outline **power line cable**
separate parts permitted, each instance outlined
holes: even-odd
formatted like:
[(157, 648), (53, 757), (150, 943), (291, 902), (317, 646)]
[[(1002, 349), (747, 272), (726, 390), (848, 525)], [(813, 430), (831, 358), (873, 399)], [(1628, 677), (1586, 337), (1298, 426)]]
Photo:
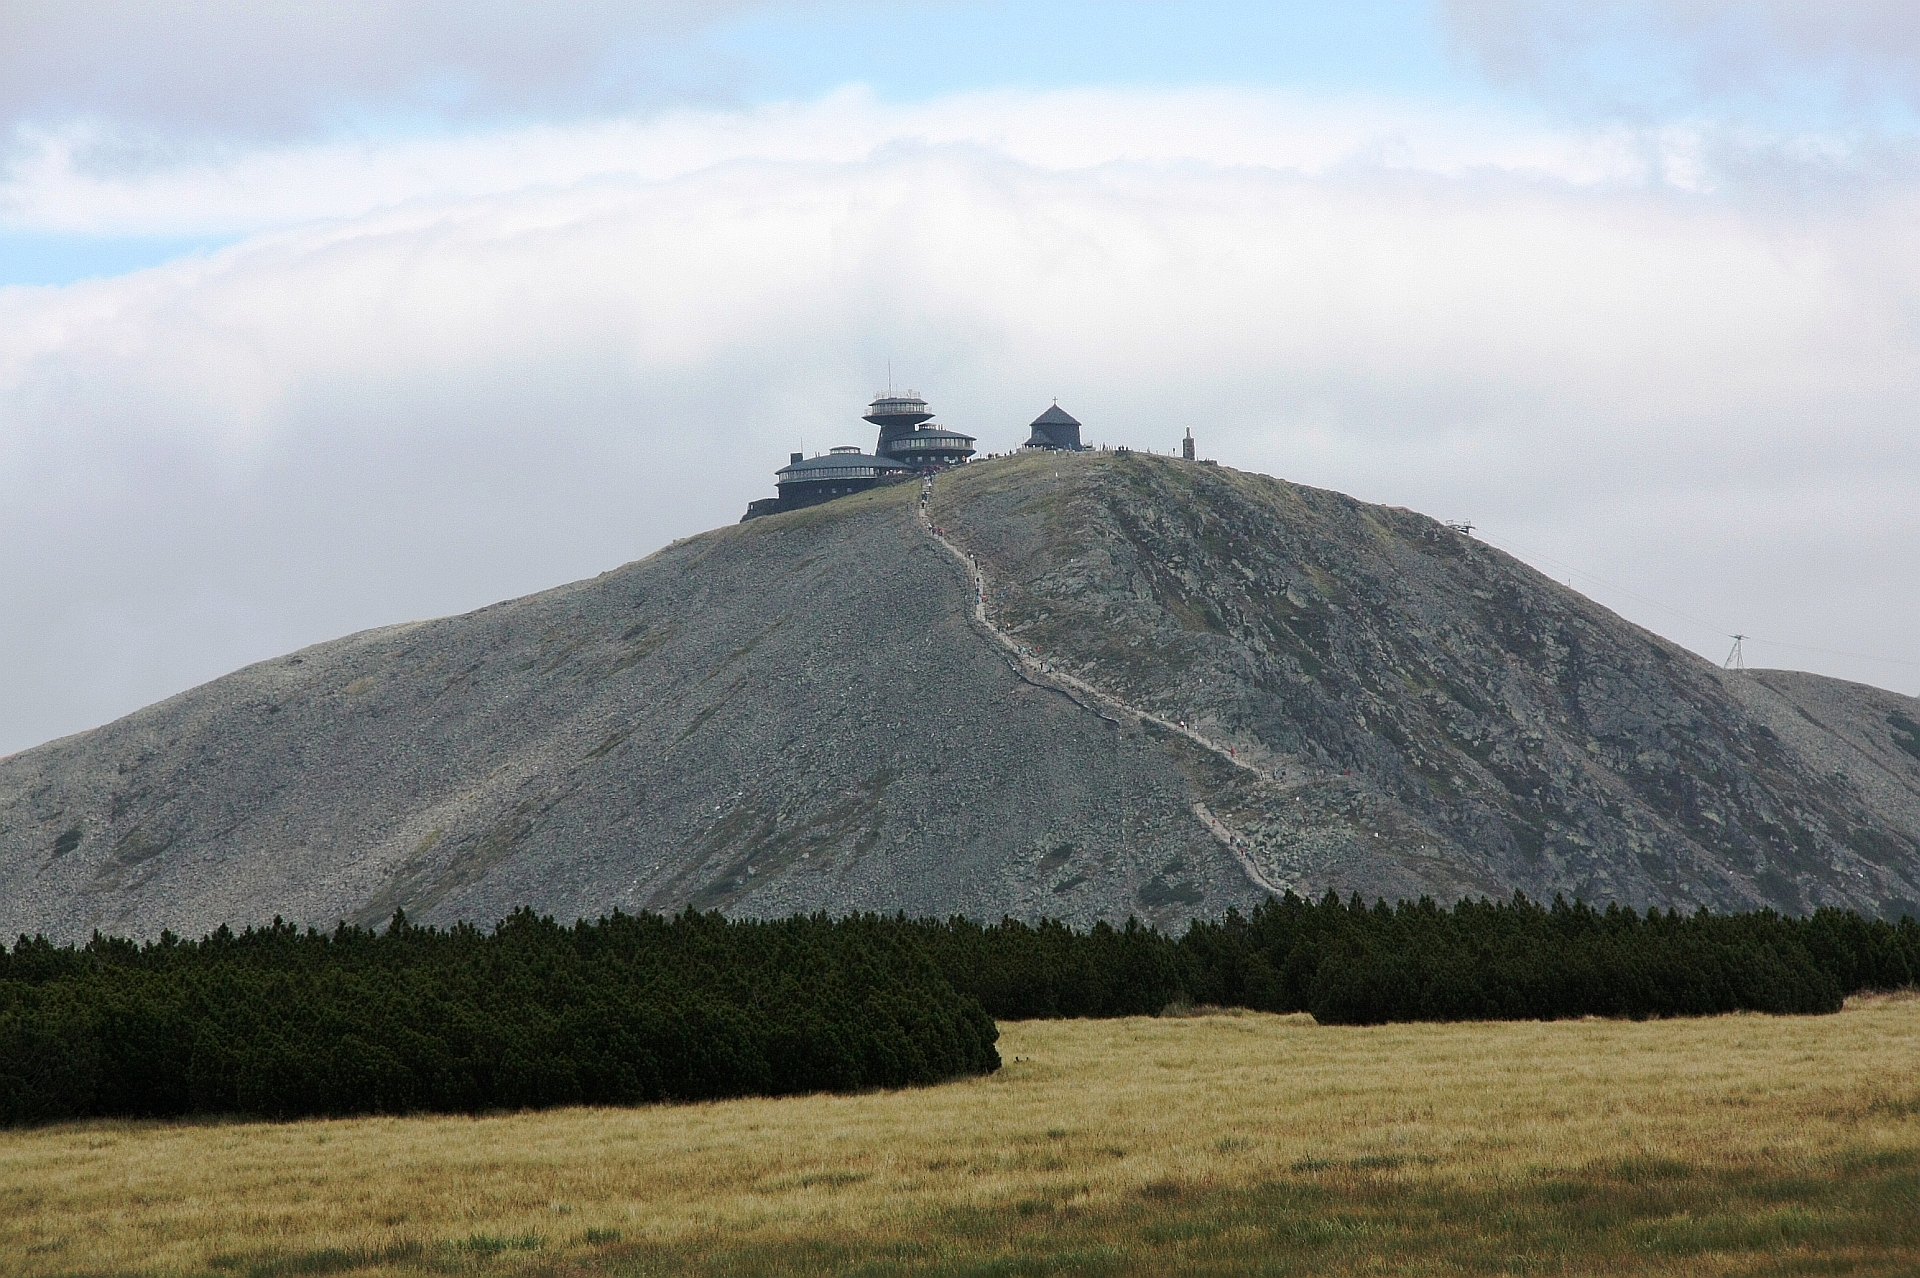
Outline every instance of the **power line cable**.
[(1645, 596), (1551, 556), (1530, 549), (1509, 541), (1505, 544), (1480, 532), (1477, 538), (1518, 557), (1549, 563), (1564, 571), (1586, 578), (1609, 589), (1696, 625), (1701, 626), (1716, 634), (1731, 638), (1732, 634), (1717, 625)]
[(1730, 639), (1849, 659), (1920, 669), (1920, 661), (1871, 655), (1765, 638), (1748, 634), (1736, 635), (1715, 624), (1638, 593), (1552, 556), (1523, 547), (1510, 541), (1504, 543), (1476, 530), (1476, 538), (1519, 558), (1544, 562), (1573, 575), (1585, 578), (1619, 594)]
[(1758, 642), (1767, 645), (1826, 655), (1920, 669), (1920, 661), (1892, 658), (1825, 648), (1751, 636), (1746, 636), (1747, 642)]

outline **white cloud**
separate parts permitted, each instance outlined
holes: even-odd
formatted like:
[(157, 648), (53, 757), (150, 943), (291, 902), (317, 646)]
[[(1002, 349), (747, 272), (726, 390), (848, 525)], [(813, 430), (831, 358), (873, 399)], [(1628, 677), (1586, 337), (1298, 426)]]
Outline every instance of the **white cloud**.
[(1890, 99), (1920, 110), (1920, 10), (1909, 0), (1446, 0), (1443, 10), (1451, 36), (1498, 79), (1525, 84), (1556, 98), (1577, 98), (1643, 109), (1709, 101), (1791, 98), (1801, 109), (1821, 101), (1842, 111), (1874, 110)]
[(731, 162), (861, 162), (901, 146), (971, 146), (1043, 170), (1075, 170), (1126, 162), (1276, 169), (1323, 175), (1346, 169), (1412, 171), (1460, 176), (1479, 171), (1534, 175), (1577, 184), (1644, 181), (1652, 172), (1699, 165), (1700, 138), (1690, 130), (1566, 132), (1512, 118), (1359, 98), (1330, 102), (1281, 93), (1202, 89), (1147, 94), (1085, 89), (1042, 94), (983, 91), (912, 105), (884, 105), (863, 89), (849, 88), (815, 101), (732, 111), (679, 109), (647, 117), (398, 139), (301, 142), (265, 147), (184, 149), (169, 162), (122, 169), (93, 163), (91, 155), (114, 144), (114, 134), (90, 123), (22, 133), (10, 174), (0, 185), (0, 223), (22, 229), (160, 235), (244, 231), (327, 218), (351, 218), (384, 208), (575, 185), (597, 178), (669, 180)]
[[(1916, 661), (1917, 520), (1920, 258), (1910, 243), (1920, 180), (1888, 172), (1824, 201), (1778, 199), (1750, 177), (1677, 190), (1616, 134), (1556, 134), (1497, 120), (1222, 94), (993, 95), (895, 109), (849, 93), (814, 104), (368, 148), (269, 149), (114, 181), (85, 197), (31, 174), (15, 190), (32, 216), (209, 219), (274, 226), (225, 251), (111, 281), (0, 292), (0, 647), (9, 675), (0, 750), (85, 726), (243, 662), (358, 627), (472, 606), (596, 571), (737, 515), (791, 448), (867, 440), (857, 412), (889, 361), (952, 421), (1004, 449), (1055, 394), (1102, 440), (1170, 448), (1188, 425), (1221, 460), (1456, 517), (1731, 630)], [(1914, 670), (1755, 648), (1754, 654), (1914, 689)], [(1596, 596), (1707, 651), (1721, 641), (1595, 586)]]
[(678, 77), (665, 55), (702, 28), (753, 5), (753, 0), (579, 0), (535, 5), (492, 0), (154, 0), (12, 0), (0, 9), (0, 126), (85, 119), (134, 128), (140, 150), (177, 138), (295, 136), (399, 116), (431, 120), (623, 106), (717, 87)]

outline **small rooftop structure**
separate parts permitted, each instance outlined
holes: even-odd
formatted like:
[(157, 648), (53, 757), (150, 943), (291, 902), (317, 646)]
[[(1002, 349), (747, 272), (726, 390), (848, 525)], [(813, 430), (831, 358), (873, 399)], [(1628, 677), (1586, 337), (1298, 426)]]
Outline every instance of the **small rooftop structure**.
[(1024, 447), (1029, 448), (1077, 451), (1083, 448), (1080, 436), (1081, 423), (1059, 407), (1057, 401), (1031, 423), (1031, 434)]

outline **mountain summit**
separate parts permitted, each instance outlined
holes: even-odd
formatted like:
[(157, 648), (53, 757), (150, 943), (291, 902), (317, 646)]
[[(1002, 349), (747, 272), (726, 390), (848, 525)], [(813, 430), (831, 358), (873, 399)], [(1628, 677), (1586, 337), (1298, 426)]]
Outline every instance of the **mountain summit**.
[(1723, 671), (1433, 519), (1222, 467), (1133, 454), (1056, 452), (1005, 458), (692, 537), (603, 576), (456, 617), (368, 631), (250, 667), (102, 727), (0, 761), (0, 934), (199, 933), (223, 923), (380, 921), (399, 907), (421, 921), (492, 920), (523, 904), (564, 918), (690, 905), (761, 916), (813, 910), (1177, 921), (1250, 905), (1275, 889), (1395, 897), (1566, 893), (1599, 903), (1920, 913), (1920, 700), (1800, 673)]

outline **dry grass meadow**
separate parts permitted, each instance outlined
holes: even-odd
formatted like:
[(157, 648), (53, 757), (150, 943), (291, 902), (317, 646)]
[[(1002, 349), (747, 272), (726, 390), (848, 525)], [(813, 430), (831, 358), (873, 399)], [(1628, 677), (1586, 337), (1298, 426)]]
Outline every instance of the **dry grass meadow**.
[(1864, 998), (1836, 1017), (1323, 1028), (1304, 1017), (1236, 1016), (1003, 1024), (1001, 1074), (922, 1091), (634, 1109), (292, 1123), (93, 1123), (0, 1133), (0, 1269), (7, 1273), (899, 1273), (1920, 1273), (1920, 997)]

